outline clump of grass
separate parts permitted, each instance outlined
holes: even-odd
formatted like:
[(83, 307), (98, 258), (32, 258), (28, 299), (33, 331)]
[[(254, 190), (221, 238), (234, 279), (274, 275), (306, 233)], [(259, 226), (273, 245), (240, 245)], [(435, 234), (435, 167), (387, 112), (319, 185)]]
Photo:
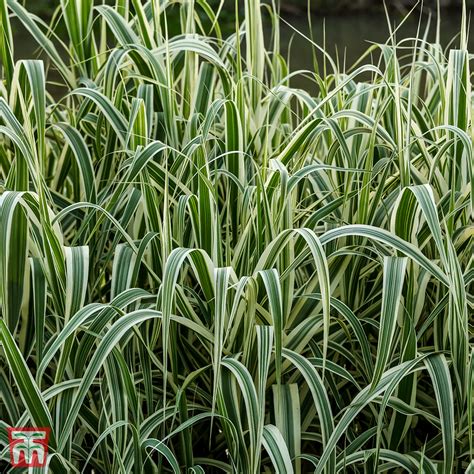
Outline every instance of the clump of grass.
[[(0, 443), (6, 446), (6, 426), (51, 426), (50, 472), (140, 473), (145, 472), (372, 472), (397, 471), (443, 473), (472, 469), (474, 361), (472, 318), (472, 107), (470, 54), (467, 50), (466, 12), (461, 27), (460, 49), (447, 51), (420, 38), (371, 46), (381, 52), (380, 61), (344, 71), (317, 45), (307, 44), (326, 60), (325, 70), (311, 73), (318, 90), (315, 94), (291, 87), (287, 62), (279, 52), (278, 16), (255, 0), (248, 0), (231, 36), (221, 34), (218, 11), (204, 0), (181, 2), (117, 2), (114, 7), (75, 0), (61, 1), (50, 29), (15, 0), (0, 0), (2, 79), (0, 90), (0, 311)], [(11, 15), (19, 17), (47, 59), (16, 61), (10, 26)], [(61, 98), (51, 96), (47, 77), (56, 69), (65, 92)], [(265, 40), (261, 16), (269, 14), (274, 28), (270, 42)], [(178, 16), (178, 34), (170, 35), (171, 11)], [(66, 38), (55, 37), (56, 25), (66, 27)], [(8, 460), (7, 446), (0, 459)]]

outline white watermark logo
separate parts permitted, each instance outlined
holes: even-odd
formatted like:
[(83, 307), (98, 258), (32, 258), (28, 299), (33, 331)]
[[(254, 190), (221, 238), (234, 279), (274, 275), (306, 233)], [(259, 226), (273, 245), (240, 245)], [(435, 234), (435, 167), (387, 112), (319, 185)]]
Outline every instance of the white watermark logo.
[(8, 430), (10, 453), (10, 462), (13, 467), (45, 467), (47, 462), (49, 434), (50, 434), (50, 428), (26, 427), (9, 427)]

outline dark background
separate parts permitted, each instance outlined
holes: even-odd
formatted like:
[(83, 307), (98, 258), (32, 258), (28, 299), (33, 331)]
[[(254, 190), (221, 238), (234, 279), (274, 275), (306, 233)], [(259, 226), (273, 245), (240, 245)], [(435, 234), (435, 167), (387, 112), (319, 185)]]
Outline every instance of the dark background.
[[(385, 43), (390, 35), (383, 0), (310, 0), (312, 32), (308, 27), (307, 0), (274, 0), (281, 8), (281, 52), (289, 59), (291, 70), (314, 70), (312, 50), (305, 36), (311, 36), (318, 45), (323, 46), (332, 57), (338, 60), (340, 66), (345, 69), (353, 64), (367, 49), (371, 43)], [(422, 9), (419, 2), (412, 0), (386, 0), (391, 26), (395, 27), (414, 6), (418, 5), (397, 32), (396, 41), (416, 37), (419, 26), (421, 36), (429, 23), (428, 41), (435, 41), (437, 20), (436, 15), (436, 0), (424, 0)], [(461, 21), (462, 0), (440, 0), (441, 14), (440, 41), (443, 47), (449, 48), (458, 46)], [(15, 56), (19, 58), (30, 58), (39, 55), (37, 46), (18, 22), (13, 21)], [(26, 8), (47, 21), (59, 4), (59, 0), (23, 0)], [(235, 0), (225, 0), (221, 16), (221, 27), (229, 32), (233, 31), (234, 26)], [(308, 85), (301, 74), (292, 82), (301, 87)], [(474, 51), (474, 34), (469, 34), (469, 50)], [(474, 0), (465, 0), (469, 12), (474, 11)], [(220, 0), (208, 0), (217, 11)], [(243, 9), (245, 0), (238, 0), (239, 6)], [(115, 0), (104, 0), (112, 5)], [(61, 36), (60, 25), (56, 33)]]
[[(310, 7), (313, 12), (323, 14), (344, 14), (358, 12), (372, 12), (383, 11), (384, 7), (384, 0), (310, 0)], [(59, 4), (58, 0), (25, 0), (26, 6), (42, 16), (50, 15), (54, 9)], [(308, 0), (281, 0), (282, 13), (298, 15), (305, 14), (307, 10)], [(397, 10), (401, 12), (407, 11), (418, 3), (416, 0), (386, 0), (386, 5), (392, 10)], [(460, 9), (462, 5), (462, 0), (439, 0), (440, 6), (444, 9)], [(437, 0), (424, 0), (423, 4), (426, 9), (436, 10)], [(232, 13), (235, 4), (234, 0), (225, 0), (224, 7)], [(467, 7), (474, 7), (474, 0), (466, 0)], [(219, 5), (219, 0), (210, 0), (209, 3)], [(243, 0), (238, 3), (244, 4)]]

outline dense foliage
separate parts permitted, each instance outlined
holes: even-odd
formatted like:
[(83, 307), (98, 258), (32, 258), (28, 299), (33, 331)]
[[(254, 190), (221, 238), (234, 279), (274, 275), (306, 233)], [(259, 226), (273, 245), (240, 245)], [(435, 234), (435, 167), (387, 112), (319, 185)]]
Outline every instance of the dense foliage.
[[(244, 16), (236, 19), (235, 34), (222, 37), (218, 11), (202, 0), (182, 2), (121, 0), (114, 6), (94, 6), (93, 0), (62, 0), (49, 28), (15, 0), (0, 0), (2, 80), (0, 87), (0, 451), (2, 472), (8, 470), (7, 426), (51, 426), (50, 472), (144, 473), (159, 472), (397, 472), (450, 473), (473, 469), (473, 294), (472, 108), (466, 13), (461, 26), (460, 49), (447, 51), (420, 38), (374, 45), (354, 68), (344, 72), (317, 44), (307, 44), (322, 61), (300, 73), (314, 80), (316, 93), (292, 88), (286, 60), (280, 55), (278, 18), (257, 0), (246, 0)], [(45, 59), (16, 61), (9, 17), (16, 16), (29, 31)], [(271, 39), (264, 34), (262, 14), (273, 19)], [(172, 36), (167, 19), (171, 14), (179, 20)], [(55, 27), (66, 30), (64, 39), (55, 36)]]

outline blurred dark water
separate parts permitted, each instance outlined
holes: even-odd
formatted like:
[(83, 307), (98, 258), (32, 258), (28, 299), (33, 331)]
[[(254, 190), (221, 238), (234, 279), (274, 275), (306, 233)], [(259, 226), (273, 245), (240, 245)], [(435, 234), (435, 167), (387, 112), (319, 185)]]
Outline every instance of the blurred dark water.
[[(349, 68), (363, 55), (373, 43), (384, 44), (390, 39), (390, 30), (385, 13), (362, 13), (338, 16), (312, 16), (312, 37), (315, 43), (325, 49), (338, 64), (340, 70)], [(299, 16), (286, 16), (281, 25), (282, 53), (289, 59), (291, 70), (307, 70), (314, 71), (313, 54), (311, 42), (307, 39), (311, 36), (307, 18)], [(437, 20), (435, 15), (424, 14), (420, 16), (419, 12), (411, 15), (404, 21), (402, 15), (391, 13), (390, 18), (392, 31), (396, 30), (396, 42), (402, 42), (402, 46), (409, 47), (415, 44), (408, 39), (417, 37), (422, 38), (428, 28), (427, 41), (436, 42)], [(440, 42), (444, 49), (455, 48), (459, 47), (461, 23), (461, 12), (457, 10), (442, 10), (439, 32)], [(474, 34), (468, 34), (468, 50), (474, 54)], [(308, 86), (308, 81), (300, 77), (292, 82), (297, 86)], [(376, 62), (378, 56), (377, 49), (371, 57), (366, 57), (362, 63)], [(318, 68), (323, 68), (323, 54), (317, 53)], [(405, 54), (401, 49), (400, 54)]]
[[(326, 49), (332, 56), (336, 56), (336, 51), (340, 60), (345, 59), (347, 65), (353, 64), (367, 49), (371, 43), (385, 43), (390, 37), (389, 25), (385, 15), (381, 13), (361, 13), (345, 16), (312, 17), (312, 33), (316, 43), (321, 46), (325, 43)], [(293, 65), (297, 68), (303, 68), (311, 63), (311, 52), (308, 41), (303, 35), (310, 36), (307, 18), (296, 16), (285, 17), (281, 26), (282, 46), (285, 53), (290, 52)], [(400, 27), (396, 33), (397, 41), (417, 36), (422, 37), (429, 25), (428, 41), (435, 42), (437, 21), (435, 16), (422, 15), (421, 20), (418, 14), (412, 14)], [(461, 22), (461, 12), (450, 10), (442, 12), (440, 26), (440, 39), (443, 47), (458, 47)], [(391, 15), (391, 23), (393, 30), (404, 18), (398, 15)], [(474, 34), (470, 34), (468, 38), (470, 51), (474, 50)]]
[[(311, 20), (312, 24), (312, 35), (315, 42), (326, 50), (339, 63), (340, 69), (347, 69), (363, 54), (372, 43), (385, 43), (389, 37), (389, 28), (385, 14), (379, 11), (371, 13), (355, 13), (344, 15), (313, 15)], [(313, 52), (307, 37), (311, 36), (307, 18), (304, 14), (294, 15), (282, 10), (283, 18), (281, 24), (281, 52), (289, 59), (291, 70), (307, 70), (314, 71)], [(415, 37), (418, 31), (422, 37), (426, 28), (430, 23), (429, 41), (435, 41), (437, 21), (435, 16), (429, 17), (428, 13), (413, 12), (397, 32), (397, 41)], [(459, 9), (442, 10), (440, 33), (442, 47), (458, 47), (461, 21), (461, 14)], [(36, 57), (40, 55), (38, 46), (18, 21), (13, 21), (15, 55), (18, 59)], [(293, 80), (293, 85), (300, 87), (311, 87), (309, 81), (300, 76)], [(390, 21), (394, 27), (403, 20), (403, 16), (392, 10)], [(474, 53), (474, 34), (469, 34), (469, 50)], [(322, 54), (318, 53), (317, 58), (319, 67), (323, 67)], [(364, 59), (364, 64), (377, 59), (373, 57)], [(43, 9), (44, 17), (52, 12)], [(50, 74), (48, 79), (55, 80), (55, 74)], [(232, 17), (228, 24), (233, 25)], [(59, 29), (58, 35), (64, 35)], [(224, 19), (231, 14), (227, 12)]]

